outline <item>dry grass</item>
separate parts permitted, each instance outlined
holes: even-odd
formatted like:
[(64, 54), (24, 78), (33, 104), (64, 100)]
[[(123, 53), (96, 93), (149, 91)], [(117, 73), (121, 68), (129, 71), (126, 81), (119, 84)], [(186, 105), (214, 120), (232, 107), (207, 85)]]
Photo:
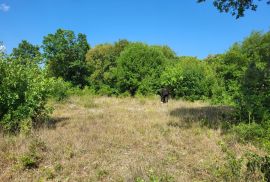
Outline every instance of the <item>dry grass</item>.
[[(55, 110), (53, 114), (54, 119), (50, 128), (43, 128), (35, 131), (31, 137), (18, 136), (14, 137), (0, 137), (0, 181), (134, 181), (139, 178), (149, 180), (152, 176), (161, 178), (165, 181), (214, 181), (218, 179), (213, 176), (211, 166), (222, 164), (224, 155), (218, 144), (222, 139), (221, 132), (217, 127), (205, 127), (196, 121), (205, 120), (213, 122), (219, 121), (222, 112), (227, 109), (212, 107), (204, 103), (192, 103), (180, 101), (171, 101), (167, 104), (161, 104), (158, 99), (113, 98), (101, 97), (95, 98), (84, 96), (78, 97), (74, 96), (64, 103), (54, 103)], [(37, 168), (29, 169), (23, 169), (20, 162), (20, 156), (29, 153), (29, 146), (35, 144), (39, 159)], [(237, 145), (237, 150), (241, 151), (243, 147)], [(42, 143), (41, 149), (37, 143)]]

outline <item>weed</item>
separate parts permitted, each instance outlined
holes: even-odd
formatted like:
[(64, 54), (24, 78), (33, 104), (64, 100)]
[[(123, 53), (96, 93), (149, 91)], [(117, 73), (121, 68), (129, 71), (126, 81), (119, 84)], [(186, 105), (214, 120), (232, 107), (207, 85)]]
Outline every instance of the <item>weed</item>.
[(108, 171), (103, 169), (99, 169), (97, 173), (97, 178), (100, 180), (109, 175), (109, 172)]
[(28, 147), (28, 151), (19, 157), (19, 160), (22, 168), (25, 169), (37, 168), (42, 158), (40, 154), (42, 151), (46, 150), (46, 146), (45, 143), (38, 138), (34, 138), (30, 143), (30, 145)]
[(38, 167), (38, 162), (39, 158), (36, 153), (27, 153), (23, 155), (20, 158), (20, 162), (23, 168), (23, 169), (27, 169), (36, 168)]
[(147, 173), (146, 177), (137, 177), (135, 178), (135, 182), (173, 182), (174, 180), (175, 179), (171, 176), (167, 174), (159, 174), (158, 176), (157, 172), (156, 172), (152, 169), (151, 169), (147, 171)]
[(46, 167), (42, 169), (43, 175), (46, 179), (46, 180), (50, 180), (54, 179), (56, 175), (55, 174), (53, 170), (53, 169)]
[(54, 167), (54, 169), (56, 172), (60, 172), (64, 169), (63, 168), (62, 164), (58, 163), (56, 163)]

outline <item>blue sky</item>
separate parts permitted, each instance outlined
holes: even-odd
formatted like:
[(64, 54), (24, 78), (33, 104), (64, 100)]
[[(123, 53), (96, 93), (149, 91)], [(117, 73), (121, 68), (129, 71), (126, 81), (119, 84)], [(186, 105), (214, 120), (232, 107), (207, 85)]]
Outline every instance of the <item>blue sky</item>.
[(165, 44), (169, 46), (179, 55), (184, 55), (195, 56), (203, 58), (210, 54), (222, 53), (228, 49), (234, 42), (241, 41), (253, 31), (257, 30), (265, 32), (270, 30), (270, 5), (266, 5), (265, 0), (259, 3), (258, 12), (247, 12), (245, 17), (237, 20), (229, 14), (219, 13), (212, 5), (211, 0), (206, 3), (199, 4), (194, 0), (92, 0), (0, 0), (0, 41), (3, 41), (7, 48), (7, 52), (10, 53), (12, 48), (16, 47), (21, 40), (25, 39), (34, 44), (41, 45), (44, 36), (50, 33), (54, 33), (58, 28), (68, 29), (86, 34), (89, 42), (92, 47), (101, 43), (111, 43), (124, 38), (133, 41), (141, 41), (150, 44)]

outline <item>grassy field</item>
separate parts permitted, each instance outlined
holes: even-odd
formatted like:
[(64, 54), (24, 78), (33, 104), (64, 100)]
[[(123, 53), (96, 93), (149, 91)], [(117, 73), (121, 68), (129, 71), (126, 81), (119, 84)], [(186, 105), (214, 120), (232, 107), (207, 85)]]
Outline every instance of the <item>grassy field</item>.
[(233, 162), (237, 162), (238, 158), (249, 150), (259, 152), (253, 145), (242, 145), (232, 140), (228, 142), (219, 126), (221, 121), (225, 119), (230, 109), (226, 107), (217, 107), (198, 102), (171, 101), (167, 104), (160, 103), (158, 98), (147, 99), (137, 98), (116, 98), (81, 96), (73, 96), (66, 101), (61, 103), (51, 102), (54, 107), (53, 118), (48, 124), (48, 126), (37, 129), (29, 136), (22, 135), (10, 137), (0, 135), (0, 181), (132, 181), (223, 181), (236, 179), (232, 171), (228, 165), (227, 153), (224, 149), (224, 142), (236, 155)]

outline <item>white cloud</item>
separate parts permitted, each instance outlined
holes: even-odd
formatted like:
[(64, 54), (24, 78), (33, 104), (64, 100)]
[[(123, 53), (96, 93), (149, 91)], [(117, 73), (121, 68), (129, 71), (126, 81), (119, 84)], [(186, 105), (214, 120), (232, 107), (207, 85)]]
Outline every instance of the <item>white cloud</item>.
[(10, 7), (10, 6), (4, 3), (0, 4), (0, 11), (6, 12), (9, 11)]

